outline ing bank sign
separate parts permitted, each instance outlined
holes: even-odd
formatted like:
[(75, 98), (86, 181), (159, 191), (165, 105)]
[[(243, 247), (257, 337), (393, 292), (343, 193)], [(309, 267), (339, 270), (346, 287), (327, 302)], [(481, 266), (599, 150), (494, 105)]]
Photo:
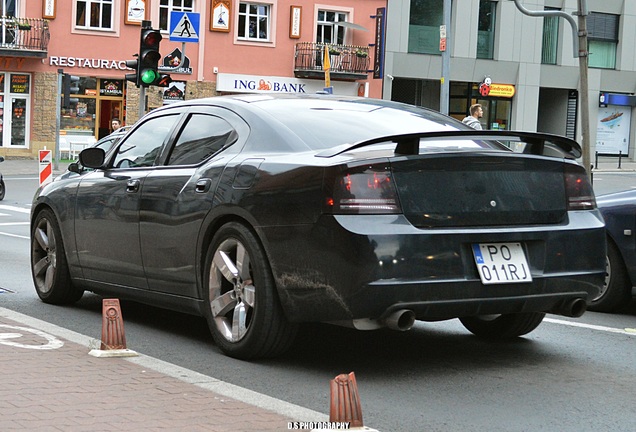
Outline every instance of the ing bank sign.
[[(242, 93), (286, 93), (309, 94), (324, 90), (324, 81), (320, 80), (304, 80), (286, 77), (259, 76), (236, 74), (225, 74), (219, 73), (217, 76), (216, 90), (221, 92)], [(334, 93), (346, 95), (357, 95), (358, 87), (358, 83), (343, 82), (333, 83)]]

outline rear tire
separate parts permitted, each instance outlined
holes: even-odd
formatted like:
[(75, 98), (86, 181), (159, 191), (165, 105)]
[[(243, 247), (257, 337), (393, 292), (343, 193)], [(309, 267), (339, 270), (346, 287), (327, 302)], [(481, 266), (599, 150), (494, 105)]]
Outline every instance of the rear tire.
[(5, 195), (5, 184), (3, 180), (0, 180), (0, 201), (4, 199)]
[(252, 231), (240, 223), (232, 222), (221, 227), (214, 236), (207, 252), (204, 280), (205, 286), (205, 312), (209, 327), (217, 345), (226, 355), (241, 359), (248, 359), (277, 356), (288, 350), (295, 338), (297, 331), (297, 325), (288, 322), (280, 304), (270, 267), (259, 241)]
[(545, 316), (545, 313), (535, 312), (527, 313), (480, 316), (459, 318), (466, 329), (477, 336), (488, 339), (499, 340), (512, 339), (529, 333), (538, 327)]
[(32, 224), (31, 241), (31, 263), (32, 275), (37, 294), (43, 302), (58, 305), (75, 303), (83, 296), (83, 290), (74, 287), (71, 281), (70, 275), (60, 228), (54, 213), (46, 208), (37, 214)]
[(592, 299), (588, 306), (588, 310), (599, 312), (613, 312), (628, 305), (630, 300), (632, 286), (624, 263), (620, 253), (617, 247), (608, 237), (607, 246), (606, 278), (600, 294), (596, 298)]

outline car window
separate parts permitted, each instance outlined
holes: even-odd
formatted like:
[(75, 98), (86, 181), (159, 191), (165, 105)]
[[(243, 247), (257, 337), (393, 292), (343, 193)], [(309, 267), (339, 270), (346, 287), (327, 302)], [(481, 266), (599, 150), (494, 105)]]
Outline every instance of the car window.
[[(455, 120), (439, 116), (415, 107), (406, 109), (402, 106), (377, 106), (357, 102), (332, 104), (327, 100), (315, 100), (314, 106), (302, 105), (292, 100), (276, 100), (263, 102), (262, 108), (301, 138), (310, 149), (317, 150), (326, 149), (343, 144), (350, 144), (382, 136), (432, 131), (453, 131), (464, 129), (463, 125)], [(314, 121), (319, 112), (320, 121)]]
[(141, 125), (127, 136), (127, 138), (117, 150), (113, 165), (116, 168), (143, 167), (153, 166), (161, 150), (162, 146), (180, 116), (176, 114), (152, 118)]
[(205, 114), (193, 114), (188, 120), (184, 126), (179, 136), (167, 162), (168, 165), (191, 165), (200, 163), (206, 160), (226, 146), (235, 142), (238, 135), (231, 125), (219, 117)]
[(100, 148), (104, 150), (104, 152), (108, 152), (108, 151), (116, 141), (115, 138), (104, 138), (95, 145), (95, 147)]

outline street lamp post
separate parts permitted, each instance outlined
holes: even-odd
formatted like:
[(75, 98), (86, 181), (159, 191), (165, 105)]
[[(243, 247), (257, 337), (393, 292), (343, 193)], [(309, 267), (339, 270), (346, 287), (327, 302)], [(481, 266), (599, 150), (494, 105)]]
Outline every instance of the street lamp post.
[(580, 99), (581, 127), (581, 132), (582, 162), (588, 173), (591, 171), (591, 152), (590, 133), (589, 110), (588, 77), (588, 50), (586, 18), (588, 14), (587, 4), (587, 0), (578, 0), (578, 9), (575, 13), (578, 17), (578, 29), (577, 23), (571, 16), (564, 12), (558, 11), (531, 11), (522, 6), (519, 0), (513, 0), (518, 9), (523, 13), (530, 16), (539, 17), (557, 16), (565, 19), (571, 24), (573, 35), (573, 56), (579, 58), (580, 78), (579, 89)]
[(588, 13), (586, 0), (578, 0), (579, 9), (577, 13), (578, 18), (579, 54), (580, 82), (581, 111), (581, 125), (583, 154), (582, 156), (583, 164), (586, 170), (591, 171), (592, 166), (591, 161), (590, 123), (589, 112), (588, 71), (588, 65), (589, 55), (587, 37), (587, 27), (586, 20)]

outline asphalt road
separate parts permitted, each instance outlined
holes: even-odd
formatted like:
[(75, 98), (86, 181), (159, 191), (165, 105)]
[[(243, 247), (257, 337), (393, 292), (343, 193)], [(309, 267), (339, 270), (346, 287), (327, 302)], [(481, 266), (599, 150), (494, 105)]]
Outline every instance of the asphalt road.
[[(131, 349), (225, 381), (324, 413), (329, 412), (329, 380), (339, 374), (354, 371), (358, 382), (365, 424), (383, 431), (632, 431), (636, 429), (636, 417), (633, 404), (636, 385), (636, 304), (621, 314), (601, 314), (589, 312), (579, 319), (550, 316), (536, 331), (512, 343), (485, 342), (472, 336), (456, 321), (436, 323), (417, 323), (413, 330), (402, 333), (390, 331), (362, 332), (326, 325), (306, 326), (289, 354), (281, 358), (256, 362), (244, 362), (223, 356), (213, 343), (203, 319), (123, 301), (122, 308), (128, 345)], [(35, 188), (35, 180), (7, 178), (7, 198), (0, 203), (0, 288), (9, 289), (0, 295), (2, 306), (99, 339), (101, 332), (101, 298), (88, 293), (75, 307), (48, 306), (39, 301), (32, 286), (29, 262), (28, 207)], [(633, 178), (604, 176), (595, 178), (595, 187), (612, 187), (610, 183), (624, 188), (636, 183)]]

